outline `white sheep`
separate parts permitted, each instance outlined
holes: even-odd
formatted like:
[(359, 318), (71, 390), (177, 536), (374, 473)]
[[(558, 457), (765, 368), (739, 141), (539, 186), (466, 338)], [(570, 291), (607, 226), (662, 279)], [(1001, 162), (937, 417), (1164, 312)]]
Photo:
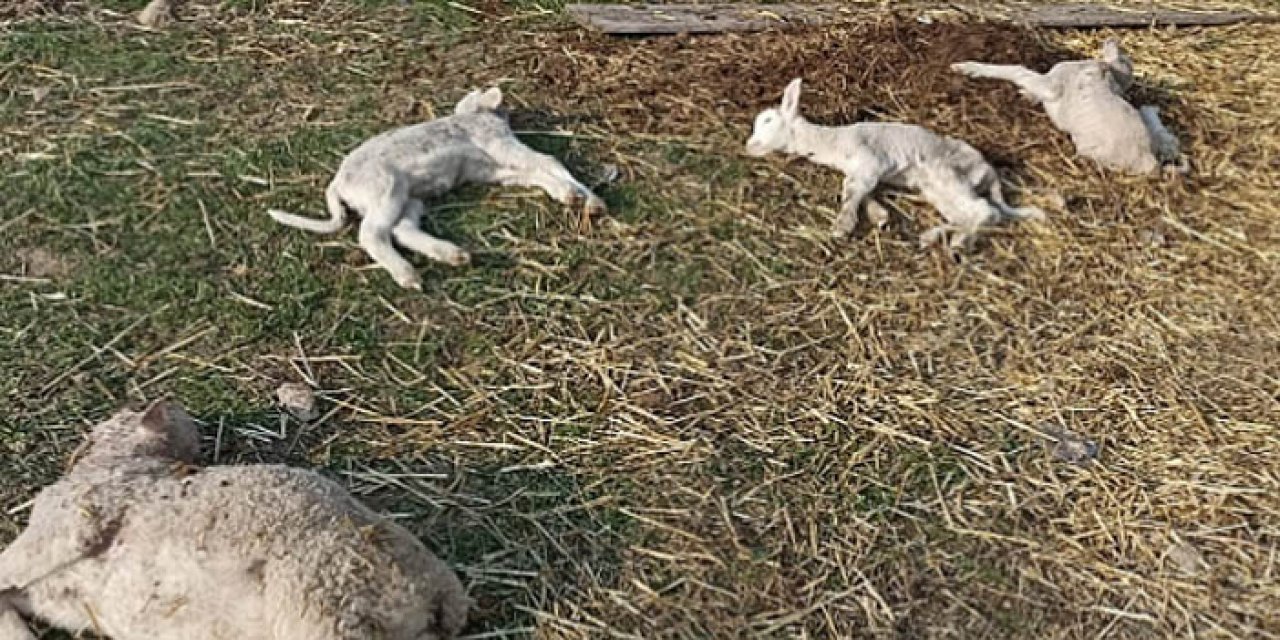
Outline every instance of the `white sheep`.
[(995, 65), (969, 61), (952, 64), (953, 69), (970, 77), (1006, 80), (1017, 85), (1026, 96), (1042, 104), (1054, 126), (1071, 136), (1078, 153), (1109, 168), (1140, 174), (1151, 174), (1170, 164), (1178, 173), (1187, 173), (1188, 166), (1180, 151), (1178, 139), (1161, 123), (1157, 107), (1146, 106), (1136, 109), (1123, 97), (1132, 82), (1132, 62), (1116, 39), (1108, 39), (1104, 44), (1099, 58), (1058, 63), (1045, 74), (1040, 74), (1018, 65)]
[(871, 215), (883, 210), (870, 197), (880, 184), (918, 190), (942, 215), (946, 222), (925, 232), (920, 238), (922, 246), (934, 243), (948, 232), (955, 232), (951, 247), (970, 244), (979, 228), (1007, 219), (1044, 218), (1042, 211), (1032, 207), (1014, 208), (1005, 203), (998, 174), (977, 150), (963, 141), (941, 136), (919, 126), (899, 123), (860, 123), (838, 127), (821, 126), (809, 122), (798, 112), (802, 81), (797, 77), (786, 87), (780, 106), (762, 111), (756, 118), (751, 136), (746, 145), (747, 154), (758, 156), (779, 152), (802, 156), (813, 162), (844, 172), (841, 211), (833, 226), (832, 237), (846, 238), (857, 227), (864, 206)]
[(468, 94), (455, 106), (454, 115), (385, 132), (364, 142), (346, 156), (326, 190), (329, 220), (312, 219), (276, 210), (267, 212), (279, 223), (318, 233), (335, 233), (344, 226), (347, 207), (364, 216), (359, 229), (359, 242), (363, 249), (403, 287), (420, 290), (420, 280), (412, 265), (397, 252), (391, 241), (443, 263), (459, 266), (469, 263), (470, 255), (454, 244), (428, 235), (419, 226), (426, 209), (422, 199), (436, 196), (464, 183), (491, 183), (540, 187), (556, 200), (575, 207), (585, 205), (588, 216), (604, 212), (604, 202), (578, 180), (556, 159), (528, 148), (515, 137), (506, 118), (499, 111), (503, 98), (501, 90), (496, 87)]
[(144, 412), (123, 411), (93, 428), (87, 452), (60, 481), (44, 489), (35, 499), (28, 527), (0, 556), (0, 640), (34, 640), (17, 611), (74, 632), (89, 631), (118, 640), (441, 640), (454, 637), (464, 625), (469, 601), (457, 576), (404, 528), (380, 518), (336, 484), (315, 473), (278, 465), (193, 467), (200, 446), (196, 426), (180, 407), (159, 401)]

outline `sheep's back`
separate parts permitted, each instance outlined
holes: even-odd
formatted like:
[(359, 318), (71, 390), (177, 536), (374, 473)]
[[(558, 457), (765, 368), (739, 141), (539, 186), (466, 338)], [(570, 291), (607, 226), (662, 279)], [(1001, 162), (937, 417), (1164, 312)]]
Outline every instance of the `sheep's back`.
[(405, 529), (382, 519), (330, 480), (308, 471), (281, 466), (259, 465), (239, 467), (213, 467), (185, 477), (157, 477), (127, 510), (125, 521), (111, 549), (98, 561), (106, 569), (95, 573), (108, 576), (100, 597), (108, 610), (117, 605), (124, 625), (146, 634), (118, 638), (211, 638), (219, 626), (230, 637), (310, 640), (337, 637), (337, 630), (369, 629), (388, 639), (416, 637), (434, 621), (443, 596), (462, 592), (455, 576)]

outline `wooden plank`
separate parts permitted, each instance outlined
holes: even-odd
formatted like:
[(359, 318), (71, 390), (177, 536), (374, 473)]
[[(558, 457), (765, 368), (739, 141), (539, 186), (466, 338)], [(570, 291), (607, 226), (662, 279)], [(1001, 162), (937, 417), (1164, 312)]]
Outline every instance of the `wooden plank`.
[[(791, 29), (850, 21), (884, 10), (875, 5), (838, 4), (775, 4), (765, 5), (751, 4), (655, 5), (645, 4), (570, 4), (566, 10), (581, 24), (608, 34), (623, 35), (696, 34)], [(1042, 28), (1145, 28), (1153, 26), (1217, 26), (1250, 22), (1280, 22), (1280, 14), (1266, 14), (1242, 11), (1129, 10), (1084, 3), (1071, 3), (1017, 8), (986, 5), (963, 6), (949, 5), (964, 14), (981, 19), (1010, 21)]]
[(1148, 28), (1154, 26), (1221, 26), (1246, 22), (1275, 22), (1280, 16), (1241, 11), (1128, 10), (1093, 4), (1078, 3), (1032, 7), (1011, 13), (1010, 17), (1013, 21), (1043, 28)]
[(790, 27), (822, 25), (854, 18), (868, 10), (836, 5), (795, 5), (787, 4), (755, 5), (715, 4), (699, 5), (570, 4), (566, 10), (580, 23), (608, 34), (621, 35), (649, 35), (691, 33), (748, 32)]

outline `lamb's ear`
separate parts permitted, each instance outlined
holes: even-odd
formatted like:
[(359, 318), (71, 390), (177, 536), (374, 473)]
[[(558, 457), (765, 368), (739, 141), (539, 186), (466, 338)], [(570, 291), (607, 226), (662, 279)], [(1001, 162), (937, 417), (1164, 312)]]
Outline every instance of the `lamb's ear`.
[(473, 90), (467, 94), (457, 102), (454, 108), (454, 113), (460, 115), (474, 113), (477, 109), (477, 105), (480, 95), (480, 90)]
[(497, 109), (501, 106), (503, 99), (503, 94), (500, 88), (495, 86), (484, 91), (478, 98), (478, 106), (485, 110), (493, 111)]
[(802, 84), (802, 78), (795, 78), (789, 83), (784, 91), (780, 109), (783, 116), (789, 118), (799, 116), (799, 101)]
[(1113, 37), (1105, 40), (1101, 48), (1101, 55), (1104, 60), (1111, 61), (1118, 59), (1124, 53), (1119, 39)]
[(486, 90), (473, 90), (458, 102), (454, 110), (456, 114), (468, 114), (483, 111), (494, 111), (502, 104), (503, 95), (500, 88), (493, 87)]

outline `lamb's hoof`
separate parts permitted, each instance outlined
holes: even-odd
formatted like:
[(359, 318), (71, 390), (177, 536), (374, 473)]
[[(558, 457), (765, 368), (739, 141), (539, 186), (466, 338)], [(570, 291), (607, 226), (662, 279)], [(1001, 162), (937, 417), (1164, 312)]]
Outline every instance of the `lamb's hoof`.
[(416, 273), (410, 273), (396, 277), (396, 282), (403, 288), (417, 291), (421, 291), (422, 287), (420, 279)]
[(450, 254), (447, 258), (445, 262), (450, 265), (456, 267), (468, 266), (471, 262), (471, 255), (465, 250), (458, 249)]
[(939, 226), (930, 229), (920, 234), (918, 238), (918, 245), (921, 250), (927, 250), (935, 245), (940, 243), (946, 236), (946, 228)]
[(1027, 206), (1020, 209), (1022, 221), (1031, 221), (1040, 223), (1044, 223), (1048, 221), (1048, 216), (1042, 209), (1032, 206)]
[(973, 68), (973, 63), (967, 61), (965, 62), (961, 62), (953, 63), (950, 67), (951, 70), (965, 75), (971, 75)]
[(589, 233), (593, 227), (593, 218), (604, 214), (607, 210), (605, 203), (597, 196), (589, 192), (585, 194), (577, 193), (572, 197), (571, 210), (578, 214), (578, 233)]
[(1167, 181), (1176, 181), (1184, 178), (1188, 176), (1190, 172), (1190, 165), (1185, 158), (1178, 161), (1165, 164), (1161, 167), (1160, 172), (1163, 179)]
[(603, 200), (597, 196), (591, 195), (586, 198), (585, 209), (585, 215), (592, 217), (602, 216), (607, 213), (607, 206)]
[(884, 231), (889, 227), (892, 220), (892, 216), (889, 211), (877, 201), (872, 200), (867, 203), (866, 210), (866, 220), (870, 226), (878, 231)]

